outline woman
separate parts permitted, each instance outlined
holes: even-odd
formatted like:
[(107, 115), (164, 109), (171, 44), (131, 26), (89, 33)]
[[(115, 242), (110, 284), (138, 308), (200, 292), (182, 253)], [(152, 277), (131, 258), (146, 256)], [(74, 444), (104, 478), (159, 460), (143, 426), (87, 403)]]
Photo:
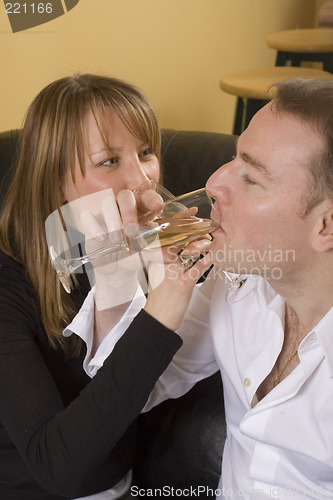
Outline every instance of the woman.
[[(87, 349), (79, 335), (63, 336), (63, 329), (74, 318), (90, 288), (86, 274), (77, 275), (71, 282), (72, 292), (69, 296), (62, 287), (50, 262), (44, 227), (45, 219), (63, 204), (111, 186), (127, 223), (135, 216), (135, 205), (130, 211), (128, 203), (133, 201), (132, 190), (147, 179), (159, 180), (160, 135), (156, 118), (148, 101), (136, 88), (119, 80), (90, 75), (59, 79), (41, 91), (29, 108), (21, 136), (17, 169), (1, 214), (0, 227), (0, 412), (0, 498), (52, 499), (85, 497), (113, 499), (125, 496), (130, 484), (130, 471), (135, 448), (135, 419), (143, 407), (156, 380), (164, 370), (181, 344), (180, 338), (170, 330), (177, 327), (183, 313), (183, 307), (170, 319), (170, 300), (187, 300), (195, 282), (184, 275), (184, 286), (172, 295), (167, 290), (175, 284), (168, 281), (147, 308), (139, 313), (94, 377), (90, 378), (82, 368)], [(124, 304), (111, 310), (96, 311), (93, 345), (95, 351), (108, 331), (117, 324), (129, 304)]]

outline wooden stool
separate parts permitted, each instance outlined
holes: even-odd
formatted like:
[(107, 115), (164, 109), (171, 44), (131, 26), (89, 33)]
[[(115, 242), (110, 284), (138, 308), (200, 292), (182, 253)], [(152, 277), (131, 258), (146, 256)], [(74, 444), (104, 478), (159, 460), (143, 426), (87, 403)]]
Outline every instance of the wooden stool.
[(242, 70), (222, 77), (220, 81), (220, 88), (224, 91), (237, 97), (237, 104), (233, 130), (234, 135), (238, 135), (248, 126), (249, 122), (253, 116), (260, 108), (264, 106), (272, 95), (272, 91), (268, 89), (275, 82), (297, 77), (312, 78), (328, 78), (333, 80), (333, 74), (325, 71), (309, 68), (288, 67), (286, 66), (280, 67), (276, 67), (261, 68)]
[(323, 63), (323, 70), (333, 72), (333, 32), (331, 29), (319, 28), (317, 29), (298, 29), (282, 31), (274, 33), (268, 36), (266, 40), (268, 46), (277, 50), (276, 66), (285, 66), (289, 60), (292, 66), (300, 66), (303, 61), (318, 61)]

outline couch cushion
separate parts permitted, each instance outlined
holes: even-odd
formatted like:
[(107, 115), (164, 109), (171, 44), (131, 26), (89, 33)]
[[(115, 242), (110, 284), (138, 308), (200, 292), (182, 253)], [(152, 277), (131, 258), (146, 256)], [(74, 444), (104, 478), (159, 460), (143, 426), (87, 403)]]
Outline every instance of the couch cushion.
[[(218, 372), (210, 377), (199, 382), (185, 395), (178, 399), (168, 400), (146, 413), (141, 414), (139, 418), (138, 444), (135, 463), (133, 471), (133, 485), (146, 490), (167, 487), (183, 490), (183, 495), (177, 494), (177, 498), (192, 498), (187, 493), (186, 489), (195, 488), (202, 486), (207, 490), (201, 492), (200, 498), (216, 498), (206, 488), (216, 490), (220, 476), (222, 452), (226, 435), (224, 413), (223, 393), (220, 373)], [(145, 496), (149, 498), (149, 491)]]
[(203, 187), (210, 175), (222, 165), (230, 161), (236, 150), (236, 137), (228, 134), (209, 132), (187, 131), (180, 131), (169, 129), (162, 129), (162, 164), (164, 172), (164, 184), (173, 194), (177, 195)]
[[(162, 163), (164, 174), (164, 184), (173, 194), (177, 195), (203, 187), (211, 174), (223, 164), (229, 161), (235, 152), (236, 137), (231, 135), (209, 132), (187, 131), (181, 131), (170, 129), (162, 129)], [(0, 133), (0, 207), (1, 205), (14, 169), (17, 151), (17, 143), (19, 135), (19, 130), (11, 130)]]

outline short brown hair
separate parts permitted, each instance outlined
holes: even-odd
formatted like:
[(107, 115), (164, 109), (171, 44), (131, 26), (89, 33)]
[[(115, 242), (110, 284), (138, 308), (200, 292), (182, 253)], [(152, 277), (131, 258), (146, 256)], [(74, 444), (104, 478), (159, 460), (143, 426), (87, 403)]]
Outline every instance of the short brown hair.
[(275, 92), (272, 101), (272, 109), (279, 113), (287, 114), (299, 119), (312, 128), (323, 140), (323, 147), (310, 161), (309, 166), (309, 170), (311, 174), (311, 181), (307, 198), (307, 213), (319, 203), (327, 198), (333, 199), (333, 79), (294, 78), (289, 80), (278, 82), (273, 85)]

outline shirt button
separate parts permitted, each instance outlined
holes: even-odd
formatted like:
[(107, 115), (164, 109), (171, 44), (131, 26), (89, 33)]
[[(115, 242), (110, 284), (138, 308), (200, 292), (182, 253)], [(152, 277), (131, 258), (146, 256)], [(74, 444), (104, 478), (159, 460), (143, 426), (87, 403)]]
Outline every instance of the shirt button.
[(251, 379), (249, 378), (244, 378), (243, 383), (245, 387), (250, 387), (252, 383)]

